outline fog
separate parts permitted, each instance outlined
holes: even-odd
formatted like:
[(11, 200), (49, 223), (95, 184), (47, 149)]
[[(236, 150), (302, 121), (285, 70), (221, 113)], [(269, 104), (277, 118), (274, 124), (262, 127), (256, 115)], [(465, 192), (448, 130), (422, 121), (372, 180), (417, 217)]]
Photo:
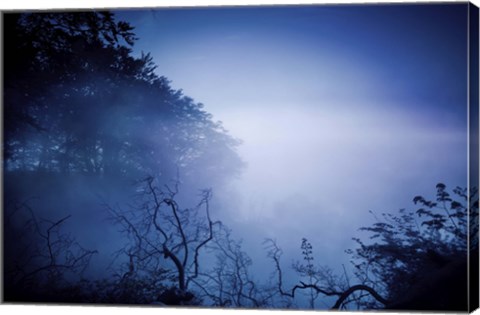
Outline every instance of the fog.
[[(109, 36), (81, 41), (70, 39), (73, 44), (52, 57), (45, 62), (55, 64), (63, 52), (72, 58), (55, 71), (72, 75), (50, 79), (48, 67), (30, 81), (39, 89), (24, 95), (8, 85), (6, 105), (37, 99), (22, 115), (6, 106), (7, 116), (15, 119), (6, 128), (5, 205), (7, 215), (8, 253), (22, 255), (12, 244), (23, 228), (32, 232), (19, 237), (19, 244), (47, 242), (51, 267), (56, 265), (49, 238), (57, 220), (72, 215), (62, 226), (85, 249), (95, 250), (83, 275), (87, 280), (118, 279), (120, 284), (138, 271), (138, 276), (165, 273), (164, 279), (139, 282), (144, 293), (123, 293), (135, 303), (149, 303), (159, 297), (159, 285), (165, 292), (178, 285), (183, 295), (190, 280), (199, 287), (197, 305), (310, 308), (308, 290), (286, 303), (281, 295), (265, 298), (264, 305), (250, 295), (245, 301), (229, 299), (208, 294), (214, 272), (236, 266), (235, 281), (225, 275), (225, 283), (266, 284), (264, 291), (276, 290), (277, 269), (265, 241), (272, 238), (283, 252), (279, 265), (284, 273), (283, 286), (288, 290), (305, 279), (291, 265), (305, 260), (304, 237), (312, 246), (313, 263), (354, 281), (352, 254), (344, 251), (359, 247), (352, 238), (368, 239), (369, 235), (358, 229), (380, 222), (383, 213), (397, 214), (400, 208), (415, 212), (414, 196), (435, 199), (445, 186), (467, 188), (467, 113), (466, 6), (346, 6), (313, 6), (181, 9), (113, 10), (116, 20), (132, 23), (137, 40), (129, 52), (107, 45)], [(17, 65), (7, 70), (6, 81), (23, 84), (22, 70), (27, 78), (33, 74)], [(45, 44), (29, 26), (39, 21), (26, 21), (24, 38), (36, 38), (32, 51)], [(130, 303), (109, 291), (115, 297), (85, 298), (87, 302)], [(314, 306), (320, 309), (330, 308), (335, 301), (330, 297), (318, 297)], [(19, 272), (22, 285), (28, 268)], [(88, 61), (74, 63), (78, 55)], [(6, 265), (16, 267), (13, 257)], [(178, 267), (183, 254), (183, 268)]]
[[(247, 166), (238, 179), (231, 183), (229, 194), (218, 196), (219, 216), (232, 223), (235, 234), (243, 238), (255, 262), (266, 258), (261, 243), (264, 238), (275, 238), (292, 257), (285, 258), (286, 263), (300, 255), (301, 237), (307, 237), (321, 256), (318, 262), (339, 268), (341, 263), (349, 264), (344, 250), (354, 246), (351, 238), (359, 234), (358, 228), (376, 221), (370, 213), (395, 212), (402, 208), (410, 208), (415, 195), (432, 195), (438, 181), (466, 187), (467, 161), (466, 97), (461, 82), (465, 80), (465, 70), (449, 71), (462, 60), (461, 51), (465, 45), (455, 17), (440, 22), (441, 9), (429, 11), (418, 7), (411, 13), (408, 6), (392, 7), (321, 6), (314, 9), (300, 7), (268, 10), (264, 8), (202, 10), (195, 9), (118, 13), (138, 23), (137, 30), (148, 39), (139, 41), (137, 50), (151, 51), (158, 61), (159, 71), (172, 80), (172, 84), (204, 103), (215, 119), (221, 120), (232, 135), (243, 141), (238, 151)], [(266, 261), (255, 265), (265, 267)], [(163, 30), (151, 33), (150, 29)]]

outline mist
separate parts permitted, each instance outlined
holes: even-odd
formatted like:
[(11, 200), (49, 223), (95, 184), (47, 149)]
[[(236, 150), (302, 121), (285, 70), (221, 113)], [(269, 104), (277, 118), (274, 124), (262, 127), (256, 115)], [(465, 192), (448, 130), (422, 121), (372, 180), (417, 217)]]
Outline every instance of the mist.
[[(416, 286), (417, 276), (431, 269), (430, 252), (456, 263), (467, 249), (466, 197), (468, 167), (467, 4), (443, 5), (293, 6), (115, 10), (109, 12), (12, 14), (7, 21), (7, 60), (14, 60), (15, 46), (23, 59), (6, 67), (5, 129), (4, 196), (7, 296), (12, 301), (87, 303), (184, 305), (220, 307), (319, 309), (433, 308), (412, 303), (418, 296), (402, 301), (402, 282)], [(383, 298), (368, 295), (341, 300), (349, 288), (374, 291)], [(435, 210), (432, 199), (447, 208), (446, 215), (419, 210), (420, 203)], [(407, 258), (388, 251), (388, 247), (411, 253)], [(42, 27), (58, 31), (42, 37), (37, 33)], [(368, 266), (392, 266), (376, 269), (369, 275)], [(39, 293), (43, 287), (52, 288), (51, 294)], [(458, 310), (458, 303), (440, 308)], [(384, 263), (382, 256), (400, 263)], [(21, 46), (27, 38), (33, 44)], [(60, 43), (50, 50), (52, 41)]]
[[(412, 205), (411, 201), (415, 195), (432, 195), (438, 181), (466, 187), (467, 109), (463, 83), (466, 77), (465, 68), (448, 71), (462, 61), (461, 50), (465, 42), (462, 33), (455, 28), (456, 18), (450, 17), (446, 24), (436, 23), (442, 7), (428, 12), (428, 8), (403, 6), (393, 7), (320, 6), (313, 8), (276, 8), (216, 9), (215, 13), (200, 9), (172, 10), (141, 13), (134, 11), (118, 13), (138, 22), (148, 39), (139, 41), (139, 50), (151, 51), (159, 59), (159, 69), (172, 80), (172, 84), (195, 96), (236, 137), (243, 140), (237, 151), (247, 165), (241, 175), (229, 185), (229, 195), (219, 197), (221, 216), (240, 227), (234, 230), (246, 242), (258, 261), (266, 261), (261, 239), (274, 238), (294, 257), (300, 255), (301, 237), (307, 237), (323, 257), (319, 263), (339, 266), (349, 260), (343, 251), (354, 246), (352, 238), (360, 228), (377, 220), (369, 213), (395, 212)], [(152, 36), (147, 30), (152, 28), (173, 30)]]

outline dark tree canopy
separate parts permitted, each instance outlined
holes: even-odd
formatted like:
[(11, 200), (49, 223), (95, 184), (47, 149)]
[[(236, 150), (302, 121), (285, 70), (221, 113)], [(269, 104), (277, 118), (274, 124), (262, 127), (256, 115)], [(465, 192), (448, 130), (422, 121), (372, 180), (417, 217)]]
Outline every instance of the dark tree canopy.
[[(458, 187), (449, 192), (445, 184), (439, 182), (436, 186), (436, 197), (432, 200), (419, 196), (414, 197), (413, 202), (418, 209), (414, 211), (400, 210), (398, 214), (385, 213), (371, 226), (360, 229), (369, 233), (370, 240), (355, 238), (359, 246), (353, 251), (349, 251), (352, 255), (357, 277), (362, 283), (372, 287), (386, 297), (389, 302), (386, 306), (393, 309), (448, 310), (463, 311), (467, 310), (467, 261), (469, 256), (477, 261), (471, 266), (478, 266), (478, 191), (475, 187), (469, 190)], [(367, 303), (364, 307), (369, 308), (379, 306)]]
[(228, 134), (221, 124), (212, 120), (212, 116), (203, 109), (203, 105), (171, 88), (167, 79), (156, 74), (152, 58), (148, 53), (138, 57), (133, 56), (131, 47), (136, 40), (132, 26), (125, 22), (116, 22), (111, 12), (80, 12), (5, 14), (5, 80), (4, 117), (5, 125), (4, 162), (6, 171), (38, 171), (99, 174), (106, 175), (126, 175), (134, 178), (146, 174), (160, 175), (167, 179), (172, 179), (179, 170), (183, 178), (214, 176), (218, 179), (226, 179), (238, 172), (242, 164), (235, 150), (239, 142)]
[[(375, 215), (376, 223), (359, 229), (367, 233), (367, 237), (353, 239), (359, 245), (353, 250), (346, 251), (352, 258), (353, 269), (355, 277), (350, 277), (343, 265), (343, 274), (337, 275), (328, 267), (315, 265), (312, 253), (312, 246), (304, 237), (301, 247), (304, 262), (292, 264), (293, 269), (300, 276), (297, 284), (288, 289), (284, 282), (281, 261), (282, 251), (272, 239), (267, 241), (268, 256), (273, 260), (275, 272), (272, 280), (276, 285), (277, 295), (290, 302), (299, 296), (302, 291), (307, 293), (311, 309), (319, 295), (336, 298), (331, 305), (331, 309), (345, 309), (353, 307), (360, 309), (369, 309), (467, 311), (469, 307), (468, 301), (467, 278), (470, 272), (471, 279), (478, 279), (478, 191), (475, 187), (470, 190), (458, 187), (449, 192), (445, 184), (439, 183), (436, 187), (436, 197), (433, 201), (417, 195), (412, 201), (419, 207), (416, 211), (400, 210), (398, 214), (390, 213), (383, 213), (381, 219)], [(478, 283), (472, 282), (470, 297), (478, 296)]]
[[(131, 25), (125, 22), (117, 22), (112, 12), (102, 11), (84, 12), (56, 12), (8, 13), (4, 15), (5, 79), (4, 92), (4, 166), (7, 198), (4, 204), (8, 218), (5, 238), (7, 287), (9, 300), (24, 300), (117, 303), (150, 303), (155, 300), (167, 304), (184, 302), (197, 303), (186, 289), (194, 280), (201, 281), (198, 257), (203, 247), (213, 239), (212, 222), (194, 221), (195, 208), (179, 209), (176, 202), (197, 198), (187, 190), (222, 184), (240, 171), (243, 163), (235, 151), (239, 143), (198, 103), (178, 90), (174, 90), (166, 78), (158, 75), (152, 57), (143, 53), (137, 58), (131, 49), (136, 39)], [(145, 182), (145, 178), (155, 178), (159, 188), (175, 178), (187, 191), (186, 195), (162, 199), (152, 222), (144, 222), (148, 217), (148, 201), (139, 206), (133, 217), (126, 214), (114, 216), (116, 223), (127, 224), (126, 230), (130, 231), (136, 223), (142, 229), (133, 241), (144, 241), (119, 251), (122, 257), (114, 261), (116, 270), (124, 274), (118, 279), (107, 278), (102, 282), (69, 282), (64, 278), (67, 273), (77, 280), (81, 278), (80, 269), (86, 267), (97, 250), (83, 249), (62, 227), (80, 217), (79, 213), (62, 215), (60, 220), (51, 221), (66, 208), (76, 212), (91, 211), (94, 206), (98, 222), (105, 222), (101, 192), (106, 185), (119, 203), (133, 203), (141, 188), (131, 182)], [(163, 247), (147, 246), (154, 236), (147, 225), (151, 223), (166, 233)], [(163, 213), (168, 209), (174, 211), (170, 217)], [(118, 238), (129, 239), (130, 234), (125, 233)], [(156, 198), (158, 193), (147, 179)], [(183, 299), (175, 302), (169, 296)], [(165, 222), (156, 221), (166, 216)]]

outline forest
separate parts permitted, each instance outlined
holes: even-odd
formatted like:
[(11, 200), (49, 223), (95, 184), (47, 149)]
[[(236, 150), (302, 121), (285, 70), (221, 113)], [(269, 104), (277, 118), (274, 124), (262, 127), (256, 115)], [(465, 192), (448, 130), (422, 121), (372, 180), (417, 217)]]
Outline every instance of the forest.
[(228, 193), (229, 183), (241, 176), (250, 165), (239, 152), (243, 142), (208, 111), (205, 106), (172, 85), (150, 53), (134, 54), (134, 47), (139, 38), (129, 21), (120, 21), (112, 11), (4, 13), (3, 18), (4, 68), (3, 105), (3, 301), (7, 303), (41, 303), (147, 305), (162, 307), (194, 307), (365, 310), (432, 310), (465, 311), (472, 305), (478, 305), (478, 284), (468, 293), (468, 279), (478, 279), (478, 268), (468, 269), (468, 265), (478, 266), (478, 188), (439, 182), (430, 183), (432, 195), (415, 195), (404, 201), (401, 209), (382, 213), (359, 209), (374, 222), (356, 230), (344, 231), (352, 241), (352, 248), (342, 248), (350, 264), (326, 265), (314, 250), (321, 246), (300, 233), (288, 236), (297, 244), (297, 257), (285, 257), (282, 242), (268, 235), (252, 241), (262, 245), (267, 271), (264, 275), (258, 270), (241, 233), (222, 219)]

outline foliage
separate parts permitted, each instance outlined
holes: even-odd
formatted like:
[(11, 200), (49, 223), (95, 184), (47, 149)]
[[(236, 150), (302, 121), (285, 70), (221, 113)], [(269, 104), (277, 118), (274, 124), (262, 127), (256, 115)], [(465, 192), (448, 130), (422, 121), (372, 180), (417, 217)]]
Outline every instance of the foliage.
[[(308, 240), (303, 237), (301, 248), (303, 257), (307, 265), (299, 262), (294, 263), (292, 267), (295, 272), (300, 276), (300, 280), (289, 291), (284, 289), (284, 280), (283, 269), (281, 265), (281, 257), (283, 253), (274, 240), (268, 238), (265, 242), (268, 255), (273, 261), (275, 265), (275, 270), (273, 274), (272, 281), (275, 285), (275, 292), (277, 296), (281, 298), (286, 307), (292, 304), (293, 300), (298, 296), (297, 291), (309, 290), (309, 300), (309, 308), (315, 307), (314, 301), (320, 296), (335, 298), (332, 309), (338, 309), (343, 308), (350, 303), (359, 301), (364, 295), (356, 296), (355, 291), (366, 291), (375, 296), (375, 298), (382, 300), (379, 296), (368, 287), (361, 285), (356, 285), (350, 286), (350, 280), (346, 272), (340, 276), (336, 275), (330, 267), (326, 266), (316, 266), (313, 264), (312, 247)], [(305, 278), (309, 281), (306, 283), (301, 279)]]
[[(292, 266), (294, 270), (298, 273), (301, 278), (306, 278), (309, 285), (317, 285), (319, 278), (315, 277), (319, 272), (316, 271), (313, 262), (314, 259), (313, 254), (313, 248), (306, 238), (302, 239), (301, 247), (304, 263), (305, 264), (298, 262)], [(310, 308), (313, 309), (315, 308), (315, 300), (318, 296), (318, 292), (315, 296), (315, 290), (311, 287), (309, 297)], [(316, 280), (314, 283), (314, 278), (318, 278)]]
[(370, 241), (354, 238), (358, 246), (355, 250), (346, 250), (352, 257), (357, 284), (352, 284), (345, 267), (343, 276), (336, 275), (330, 268), (313, 265), (312, 246), (304, 237), (301, 244), (303, 263), (297, 262), (292, 266), (301, 279), (289, 290), (285, 290), (281, 261), (282, 251), (272, 239), (266, 241), (268, 254), (275, 264), (274, 280), (277, 294), (281, 297), (294, 300), (297, 291), (310, 290), (309, 303), (313, 309), (315, 300), (320, 294), (326, 297), (337, 297), (331, 309), (345, 308), (349, 305), (353, 305), (360, 309), (375, 309), (379, 308), (441, 310), (465, 310), (467, 306), (466, 298), (467, 292), (467, 256), (469, 252), (478, 258), (478, 190), (474, 188), (468, 191), (457, 186), (451, 194), (443, 183), (436, 185), (436, 200), (432, 201), (417, 195), (413, 200), (414, 204), (421, 207), (411, 213), (402, 208), (398, 214), (384, 213), (372, 226), (359, 229), (370, 234)]
[[(451, 194), (443, 183), (439, 183), (436, 187), (436, 200), (429, 200), (421, 196), (417, 196), (413, 199), (413, 203), (420, 207), (414, 212), (401, 209), (398, 214), (385, 213), (371, 226), (360, 229), (370, 234), (370, 243), (355, 237), (358, 247), (354, 250), (347, 251), (352, 255), (356, 277), (364, 284), (370, 286), (385, 296), (391, 302), (402, 300), (415, 285), (427, 279), (432, 274), (432, 270), (438, 269), (453, 261), (462, 261), (466, 263), (468, 250), (475, 250), (478, 246), (478, 190), (474, 187), (470, 192), (457, 186)], [(368, 308), (377, 308), (381, 306), (372, 301), (368, 301), (362, 306)], [(469, 219), (472, 224), (470, 230), (468, 225)]]
[[(113, 222), (121, 227), (128, 243), (118, 251), (114, 277), (94, 282), (82, 280), (81, 268), (86, 267), (93, 252), (85, 250), (60, 228), (70, 216), (57, 221), (37, 220), (35, 211), (26, 204), (21, 206), (30, 216), (6, 221), (5, 247), (9, 258), (7, 265), (9, 299), (16, 299), (16, 292), (27, 291), (30, 284), (39, 301), (86, 301), (104, 303), (148, 303), (199, 304), (200, 300), (189, 295), (189, 286), (199, 287), (201, 278), (208, 273), (201, 268), (199, 261), (208, 244), (216, 242), (209, 252), (224, 250), (236, 259), (223, 258), (224, 268), (221, 278), (232, 277), (245, 282), (249, 260), (236, 242), (214, 239), (215, 233), (231, 234), (220, 223), (211, 221), (208, 206), (212, 191), (203, 190), (200, 203), (193, 208), (180, 208), (177, 183), (158, 189), (177, 173), (182, 173), (184, 185), (189, 187), (201, 182), (206, 185), (220, 184), (239, 172), (243, 163), (235, 151), (239, 143), (198, 103), (178, 90), (171, 89), (168, 79), (157, 74), (153, 58), (147, 53), (135, 58), (131, 48), (136, 40), (132, 25), (122, 21), (116, 22), (113, 13), (107, 11), (53, 12), (5, 13), (5, 31), (4, 166), (10, 198), (5, 203), (5, 207), (16, 208), (15, 200), (23, 200), (39, 191), (53, 196), (66, 190), (61, 185), (85, 190), (90, 183), (92, 187), (107, 185), (119, 195), (133, 191), (125, 182), (154, 174), (143, 181), (135, 200), (128, 200), (132, 207), (125, 211), (116, 207), (109, 207)], [(220, 291), (252, 297), (253, 288), (246, 289), (235, 286), (227, 290), (224, 286)], [(41, 181), (42, 189), (24, 185), (30, 181)], [(22, 244), (20, 251), (14, 246), (17, 239)], [(63, 195), (59, 200), (74, 201)], [(38, 293), (47, 287), (47, 293)], [(245, 303), (242, 296), (237, 302)], [(79, 281), (66, 281), (70, 277)]]
[[(413, 199), (416, 211), (400, 210), (398, 214), (384, 213), (373, 225), (360, 229), (371, 237), (367, 240), (355, 237), (358, 248), (347, 251), (351, 256), (357, 283), (353, 284), (345, 269), (342, 275), (335, 274), (331, 268), (314, 264), (313, 247), (304, 237), (300, 246), (303, 260), (292, 265), (300, 280), (287, 290), (281, 263), (282, 251), (273, 240), (266, 241), (268, 254), (274, 265), (273, 286), (260, 286), (248, 271), (252, 262), (230, 230), (210, 217), (211, 190), (203, 190), (196, 205), (187, 208), (179, 195), (179, 180), (165, 186), (166, 180), (181, 172), (186, 182), (221, 183), (240, 171), (242, 163), (235, 150), (239, 144), (200, 104), (171, 87), (167, 78), (158, 75), (152, 58), (148, 53), (134, 58), (131, 47), (136, 41), (131, 24), (115, 21), (114, 14), (104, 11), (76, 12), (5, 14), (4, 105), (4, 171), (18, 175), (6, 178), (34, 179), (46, 175), (88, 174), (100, 178), (143, 178), (128, 208), (106, 205), (113, 221), (125, 236), (125, 246), (117, 252), (113, 277), (91, 282), (84, 279), (81, 274), (97, 251), (85, 249), (62, 229), (71, 219), (69, 215), (52, 221), (39, 218), (28, 202), (18, 203), (8, 200), (5, 204), (5, 299), (11, 301), (45, 301), (129, 304), (206, 305), (225, 307), (252, 307), (293, 306), (297, 292), (308, 292), (309, 307), (314, 308), (318, 296), (326, 297), (335, 310), (353, 305), (366, 309), (382, 308), (402, 299), (416, 286), (432, 277), (432, 271), (458, 261), (466, 262), (468, 252), (478, 249), (478, 190), (457, 187), (450, 192), (444, 184), (438, 184), (434, 201), (418, 195)], [(24, 197), (9, 183), (15, 196)], [(58, 193), (54, 186), (49, 193)]]
[[(208, 189), (202, 192), (201, 201), (197, 206), (186, 209), (179, 207), (178, 182), (164, 190), (158, 188), (181, 171), (185, 186), (220, 184), (239, 172), (243, 163), (235, 151), (239, 143), (198, 103), (178, 90), (171, 89), (168, 79), (157, 74), (153, 58), (147, 53), (135, 58), (131, 48), (136, 40), (132, 25), (122, 21), (116, 22), (113, 12), (92, 10), (85, 12), (50, 12), (8, 13), (4, 15), (5, 52), (4, 101), (4, 169), (10, 198), (5, 201), (5, 206), (27, 214), (5, 222), (5, 248), (9, 258), (6, 263), (8, 299), (17, 299), (16, 293), (31, 291), (20, 296), (35, 295), (43, 301), (85, 301), (103, 303), (148, 303), (179, 298), (200, 276), (199, 256), (213, 237), (213, 229), (220, 228), (220, 222), (212, 222), (209, 216), (208, 203), (212, 193)], [(149, 176), (144, 182), (136, 199), (129, 201), (134, 207), (124, 212), (110, 206), (113, 222), (121, 226), (128, 243), (118, 253), (114, 268), (117, 273), (114, 277), (94, 282), (82, 280), (82, 268), (86, 267), (93, 252), (84, 249), (60, 228), (70, 216), (56, 221), (36, 220), (38, 209), (33, 209), (26, 203), (19, 206), (15, 202), (41, 192), (51, 197), (73, 186), (81, 192), (107, 185), (117, 196), (130, 194), (133, 188), (125, 182), (153, 174), (156, 182)], [(75, 203), (89, 204), (91, 200), (71, 200), (67, 195), (57, 199)], [(187, 295), (177, 302), (194, 304), (200, 301)], [(244, 253), (235, 247), (236, 256), (246, 260)], [(37, 182), (29, 188), (27, 182)]]
[(156, 74), (156, 66), (148, 53), (134, 58), (131, 48), (135, 41), (134, 28), (124, 21), (116, 22), (112, 12), (92, 12), (11, 13), (5, 14), (5, 96), (4, 103), (5, 125), (4, 162), (6, 171), (40, 171), (125, 176), (137, 178), (146, 174), (156, 174), (172, 179), (179, 168), (185, 178), (215, 178), (221, 181), (237, 173), (242, 164), (235, 150), (239, 142), (228, 134), (219, 122), (214, 122), (211, 115), (203, 109), (203, 105), (171, 88), (167, 79)]

